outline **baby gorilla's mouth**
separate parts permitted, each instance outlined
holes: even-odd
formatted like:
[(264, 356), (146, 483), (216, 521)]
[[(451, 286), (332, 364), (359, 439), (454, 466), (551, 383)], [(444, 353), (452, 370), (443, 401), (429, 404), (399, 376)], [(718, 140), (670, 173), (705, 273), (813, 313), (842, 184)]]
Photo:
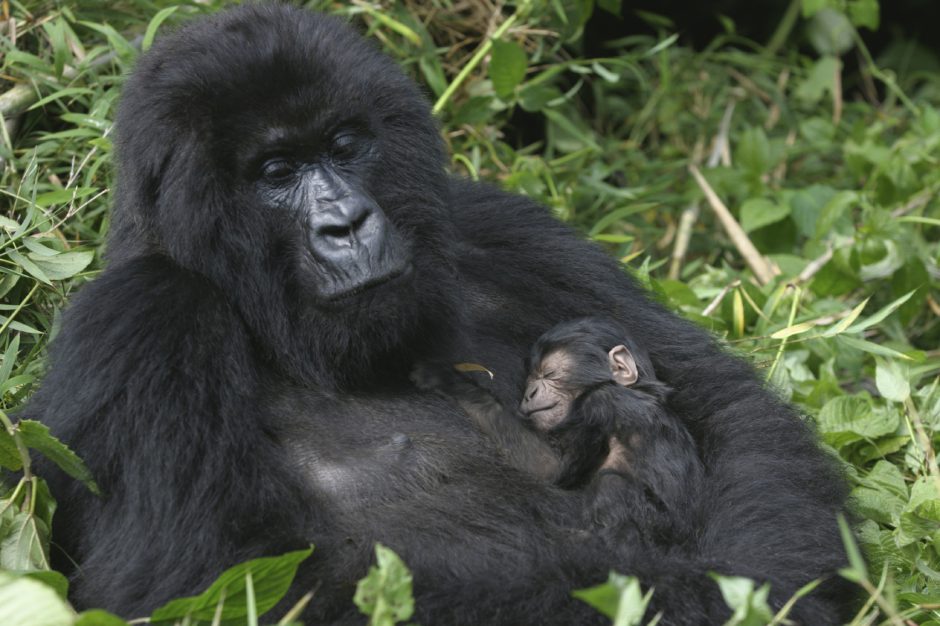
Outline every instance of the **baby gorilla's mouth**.
[(554, 408), (558, 405), (558, 402), (534, 408), (524, 412), (525, 418), (532, 419), (533, 415), (542, 412), (550, 410)]

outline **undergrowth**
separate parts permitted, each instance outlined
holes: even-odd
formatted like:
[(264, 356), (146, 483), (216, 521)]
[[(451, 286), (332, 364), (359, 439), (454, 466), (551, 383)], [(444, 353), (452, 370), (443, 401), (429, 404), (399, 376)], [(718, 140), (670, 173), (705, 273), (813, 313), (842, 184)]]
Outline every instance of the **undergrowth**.
[[(940, 479), (935, 452), (940, 423), (940, 75), (917, 70), (938, 60), (912, 45), (907, 54), (873, 59), (861, 34), (878, 29), (878, 0), (795, 0), (767, 44), (740, 38), (731, 19), (721, 18), (724, 31), (702, 50), (686, 47), (667, 18), (644, 14), (652, 33), (605, 41), (601, 57), (584, 54), (583, 28), (592, 11), (620, 12), (618, 1), (511, 2), (443, 0), (370, 3), (308, 2), (354, 20), (426, 88), (451, 151), (453, 171), (529, 195), (603, 245), (668, 306), (723, 338), (730, 348), (752, 360), (777, 392), (800, 407), (851, 480), (855, 527), (844, 535), (852, 565), (842, 573), (864, 589), (855, 624), (940, 624)], [(94, 489), (84, 465), (38, 426), (9, 419), (28, 400), (42, 374), (46, 348), (70, 294), (100, 271), (113, 183), (111, 125), (121, 85), (137, 56), (163, 28), (220, 8), (224, 2), (103, 1), (3, 2), (0, 29), (0, 338), (0, 466), (21, 472), (0, 488), (0, 624), (124, 624), (101, 611), (76, 615), (64, 601), (66, 580), (48, 569), (49, 528), (55, 497), (30, 470), (29, 453), (44, 453)], [(154, 614), (154, 622), (208, 623), (220, 619), (252, 624), (282, 595), (305, 552), (238, 566), (202, 595), (173, 602)], [(379, 625), (411, 618), (411, 578), (396, 556), (378, 545), (378, 567), (361, 585), (355, 601)], [(578, 593), (620, 624), (644, 624), (645, 591), (631, 578), (613, 574), (607, 586)], [(746, 579), (718, 578), (738, 624), (785, 623), (787, 607), (775, 614), (766, 605), (767, 591)]]

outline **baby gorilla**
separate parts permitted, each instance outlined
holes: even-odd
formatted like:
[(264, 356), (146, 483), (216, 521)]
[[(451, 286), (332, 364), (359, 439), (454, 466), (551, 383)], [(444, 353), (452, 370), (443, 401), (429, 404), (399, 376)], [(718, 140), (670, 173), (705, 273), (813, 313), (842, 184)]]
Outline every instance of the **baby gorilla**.
[(649, 356), (614, 321), (601, 318), (581, 318), (554, 326), (536, 341), (531, 351), (529, 376), (519, 411), (505, 409), (491, 394), (454, 369), (421, 364), (412, 375), (419, 388), (439, 391), (455, 399), (482, 432), (489, 436), (510, 464), (566, 489), (587, 487), (592, 499), (590, 511), (594, 521), (604, 526), (619, 526), (630, 519), (637, 527), (655, 528), (653, 539), (673, 542), (690, 538), (694, 525), (695, 503), (704, 471), (694, 441), (682, 423), (666, 409), (665, 399), (670, 389), (656, 378)]

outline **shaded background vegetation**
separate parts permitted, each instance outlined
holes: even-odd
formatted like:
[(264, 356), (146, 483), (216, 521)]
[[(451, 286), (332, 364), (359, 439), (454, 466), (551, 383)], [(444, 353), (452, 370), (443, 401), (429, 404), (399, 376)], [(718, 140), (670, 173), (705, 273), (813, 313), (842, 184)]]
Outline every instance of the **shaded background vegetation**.
[[(758, 367), (779, 393), (801, 407), (852, 482), (857, 541), (868, 558), (844, 572), (865, 589), (856, 623), (940, 624), (940, 476), (934, 451), (940, 426), (940, 45), (933, 32), (940, 20), (940, 4), (929, 0), (906, 0), (879, 6), (877, 0), (658, 1), (564, 0), (514, 2), (455, 0), (380, 2), (307, 2), (355, 21), (424, 86), (438, 113), (456, 172), (532, 196), (605, 247), (673, 309), (710, 329)], [(72, 624), (76, 618), (62, 605), (53, 622), (40, 620), (37, 585), (65, 586), (48, 568), (48, 528), (54, 497), (28, 470), (28, 449), (52, 456), (91, 485), (80, 463), (37, 428), (8, 417), (24, 404), (43, 372), (45, 349), (69, 294), (101, 269), (113, 177), (110, 131), (121, 82), (158, 31), (224, 6), (226, 2), (1, 1), (0, 6), (0, 349), (0, 467), (26, 471), (24, 482), (8, 477), (0, 492), (0, 622), (17, 623), (5, 599), (30, 597), (26, 623)], [(745, 586), (737, 601), (739, 625), (775, 620), (761, 605), (760, 590)], [(621, 580), (617, 587), (634, 606), (641, 602), (638, 589)], [(107, 617), (91, 615), (82, 624), (110, 624)]]

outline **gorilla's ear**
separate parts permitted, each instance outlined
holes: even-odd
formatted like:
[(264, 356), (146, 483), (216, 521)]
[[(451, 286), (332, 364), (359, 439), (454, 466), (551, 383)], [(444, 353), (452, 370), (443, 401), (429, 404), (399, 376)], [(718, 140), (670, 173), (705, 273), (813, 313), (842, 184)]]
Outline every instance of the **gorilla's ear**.
[(618, 384), (624, 386), (632, 386), (638, 379), (638, 372), (635, 360), (630, 351), (623, 345), (617, 345), (608, 352), (608, 358), (611, 371), (612, 380)]

